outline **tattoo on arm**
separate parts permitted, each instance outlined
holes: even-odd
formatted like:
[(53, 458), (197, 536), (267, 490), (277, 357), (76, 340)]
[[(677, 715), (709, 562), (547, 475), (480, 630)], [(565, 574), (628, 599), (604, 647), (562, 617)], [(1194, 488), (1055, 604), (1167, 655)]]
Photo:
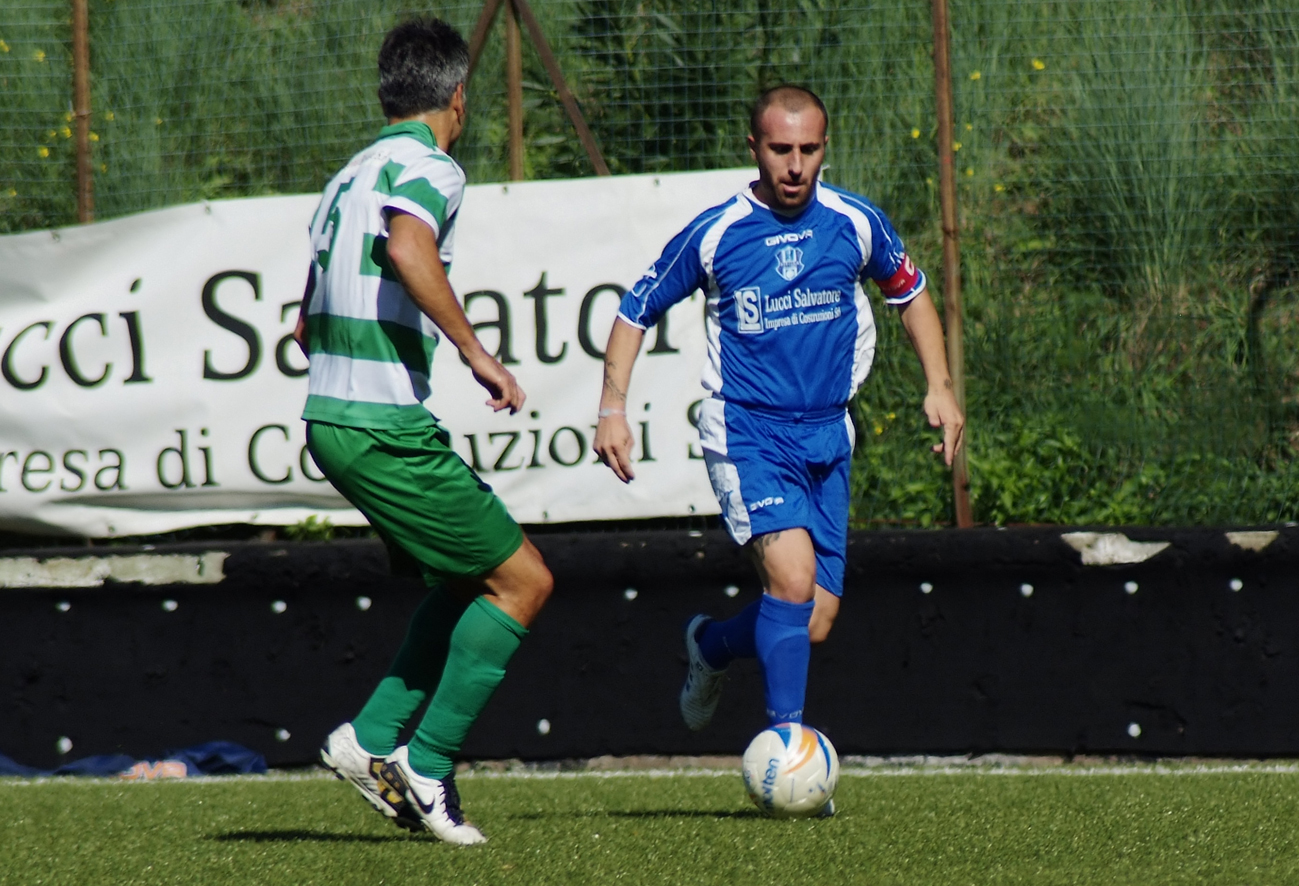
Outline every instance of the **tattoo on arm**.
[(626, 399), (626, 392), (620, 389), (612, 377), (617, 368), (617, 364), (611, 362), (606, 364), (604, 376), (604, 389), (616, 402), (625, 403)]

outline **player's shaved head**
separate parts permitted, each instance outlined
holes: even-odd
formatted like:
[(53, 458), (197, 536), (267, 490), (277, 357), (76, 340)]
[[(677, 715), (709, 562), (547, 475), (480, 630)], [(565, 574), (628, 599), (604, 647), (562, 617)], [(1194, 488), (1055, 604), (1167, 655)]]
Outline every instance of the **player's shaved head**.
[(828, 131), (828, 113), (822, 100), (811, 90), (794, 84), (780, 84), (765, 91), (754, 104), (750, 118), (750, 131), (755, 140), (761, 136), (761, 119), (767, 109), (774, 105), (791, 114), (799, 114), (810, 108), (818, 109)]

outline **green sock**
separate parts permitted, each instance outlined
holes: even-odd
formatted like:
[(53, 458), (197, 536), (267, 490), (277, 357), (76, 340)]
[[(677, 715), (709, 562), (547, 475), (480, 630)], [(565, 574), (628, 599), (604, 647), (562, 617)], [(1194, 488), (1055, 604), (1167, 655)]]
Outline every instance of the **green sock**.
[(458, 752), (469, 729), (503, 678), (508, 662), (528, 632), (512, 618), (483, 597), (477, 597), (465, 611), (451, 636), (450, 648), (442, 678), (425, 714), (408, 745), (410, 766), (419, 774), (440, 779), (448, 775), (454, 770), (453, 756)]
[(447, 660), (452, 633), (466, 607), (439, 584), (433, 587), (412, 616), (403, 644), (387, 673), (352, 723), (361, 746), (372, 755), (385, 756), (394, 750), (401, 730), (419, 707), (437, 687)]

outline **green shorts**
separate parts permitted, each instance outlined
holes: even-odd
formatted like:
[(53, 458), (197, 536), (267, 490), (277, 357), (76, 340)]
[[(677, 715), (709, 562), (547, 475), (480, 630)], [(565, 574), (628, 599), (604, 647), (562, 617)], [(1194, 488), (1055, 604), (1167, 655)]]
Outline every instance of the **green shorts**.
[(340, 493), (364, 515), (392, 550), (394, 545), (421, 565), (425, 580), (431, 582), (439, 576), (478, 576), (490, 571), (510, 557), (522, 545), (523, 533), (498, 497), (450, 447), (450, 433), (436, 425), (399, 429), (356, 428), (311, 421), (307, 425), (308, 447), (318, 467)]

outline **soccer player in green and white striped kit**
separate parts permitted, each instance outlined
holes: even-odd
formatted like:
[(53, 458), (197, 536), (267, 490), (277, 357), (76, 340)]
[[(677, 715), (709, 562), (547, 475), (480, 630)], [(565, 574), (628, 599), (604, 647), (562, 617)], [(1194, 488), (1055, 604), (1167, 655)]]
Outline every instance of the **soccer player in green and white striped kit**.
[[(494, 410), (522, 408), (525, 396), (512, 375), (482, 348), (447, 280), (456, 214), (463, 195), (464, 173), (447, 152), (464, 127), (468, 47), (456, 30), (436, 19), (415, 19), (395, 27), (385, 38), (379, 56), (379, 98), (389, 125), (328, 184), (311, 226), (313, 262), (296, 335), (310, 358), (309, 391), (304, 413), (309, 448), (320, 469), (382, 536), (394, 561), (416, 565), (429, 588), (390, 669), (359, 713), (327, 736), (321, 758), (338, 776), (353, 783), (376, 809), (405, 828), (426, 830), (456, 845), (484, 842), (482, 833), (464, 820), (455, 786), (453, 756), (505, 673), (505, 667), (552, 590), (553, 580), (540, 555), (491, 490), (451, 449), (449, 434), (422, 404), (430, 395), (432, 356), (441, 332), (459, 349)], [(397, 747), (398, 734), (426, 699), (429, 707), (407, 745)]]

